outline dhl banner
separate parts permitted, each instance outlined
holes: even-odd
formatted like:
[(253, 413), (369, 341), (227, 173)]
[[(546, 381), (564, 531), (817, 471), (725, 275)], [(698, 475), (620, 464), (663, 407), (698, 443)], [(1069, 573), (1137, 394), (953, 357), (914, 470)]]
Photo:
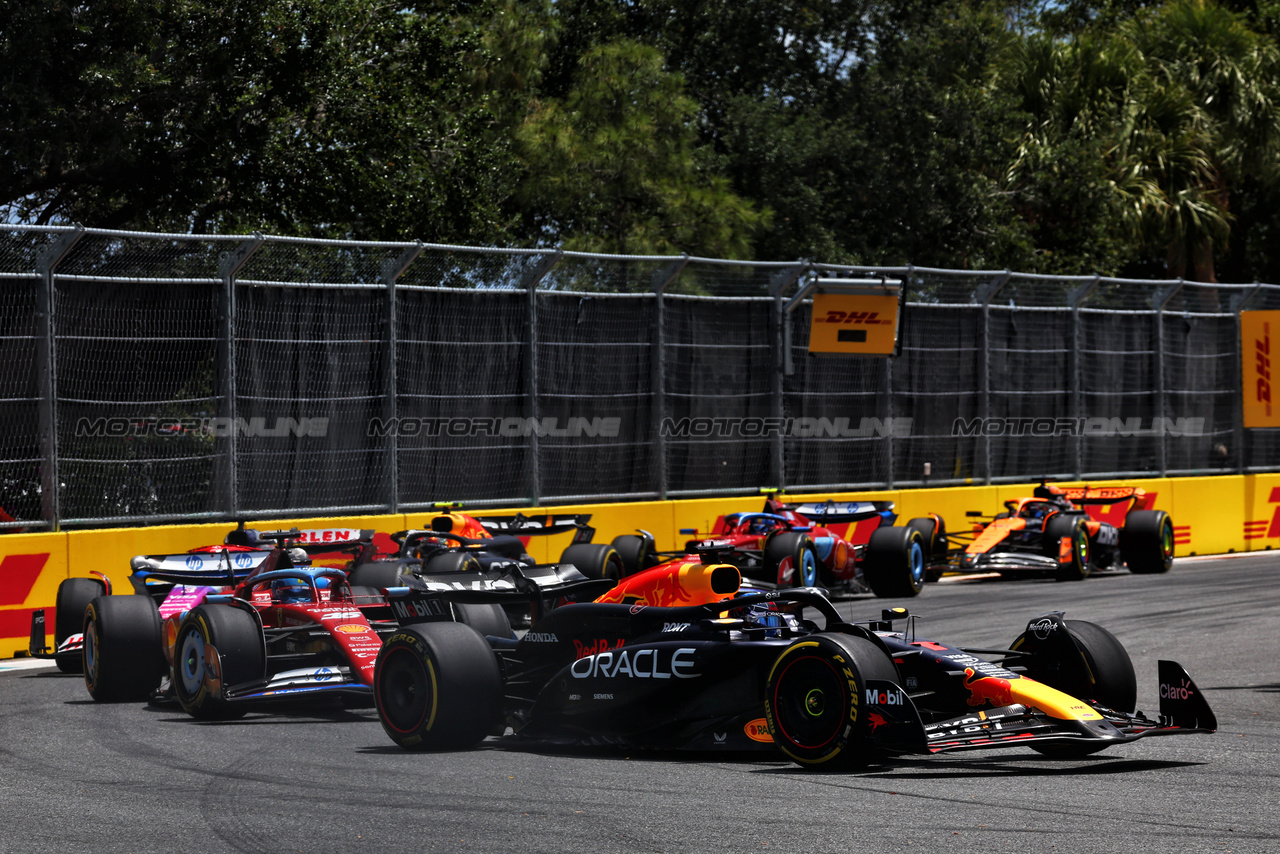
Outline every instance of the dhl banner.
[[(229, 523), (0, 535), (0, 659), (26, 650), (32, 609), (47, 608), (51, 627), (58, 583), (69, 577), (86, 577), (94, 570), (109, 575), (118, 590), (128, 590), (129, 559), (138, 554), (180, 553), (195, 547), (221, 542), (233, 526)], [(1280, 474), (1093, 482), (1089, 486), (1138, 485), (1145, 490), (1153, 507), (1167, 511), (1173, 518), (1177, 556), (1280, 549)], [(619, 535), (645, 530), (653, 534), (661, 551), (679, 550), (690, 537), (682, 529), (710, 532), (720, 517), (730, 513), (763, 510), (764, 496), (570, 506), (539, 509), (473, 510), (474, 515), (508, 515), (516, 513), (590, 514), (596, 542), (608, 542)], [(797, 502), (830, 499), (838, 501), (874, 500), (894, 502), (899, 522), (937, 512), (952, 530), (962, 530), (974, 523), (965, 512), (1000, 513), (1004, 501), (1030, 495), (1035, 484), (1022, 484), (783, 496), (784, 500)], [(376, 530), (379, 551), (392, 551), (391, 531), (428, 527), (435, 512), (353, 518), (280, 520), (248, 524), (260, 530), (283, 529), (363, 528)], [(528, 538), (527, 550), (538, 562), (555, 562), (572, 540), (572, 533)], [(1089, 509), (1101, 518), (1123, 510), (1122, 506), (1101, 504)]]
[(895, 353), (899, 308), (899, 297), (895, 295), (844, 293), (816, 293), (813, 299), (809, 346), (810, 353), (889, 356)]
[(1272, 364), (1278, 354), (1273, 354), (1273, 335), (1280, 339), (1280, 311), (1270, 310), (1266, 311), (1245, 311), (1240, 314), (1241, 331), (1243, 424), (1245, 428), (1280, 427), (1280, 400), (1273, 400)]

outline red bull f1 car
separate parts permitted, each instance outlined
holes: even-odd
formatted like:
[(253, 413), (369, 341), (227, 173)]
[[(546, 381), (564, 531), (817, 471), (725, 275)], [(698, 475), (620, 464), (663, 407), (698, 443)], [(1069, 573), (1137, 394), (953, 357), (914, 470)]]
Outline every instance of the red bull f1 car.
[(949, 569), (964, 572), (1039, 573), (1065, 580), (1081, 580), (1099, 569), (1125, 566), (1135, 574), (1164, 573), (1171, 567), (1174, 554), (1173, 524), (1168, 512), (1151, 508), (1151, 496), (1139, 487), (1060, 487), (1044, 483), (1034, 489), (1033, 496), (1007, 501), (1005, 511), (989, 518), (974, 510), (966, 515), (985, 520), (968, 533), (947, 533), (940, 518), (928, 531), (922, 530), (929, 545), (931, 577)]
[(923, 588), (927, 570), (926, 540), (919, 532), (925, 518), (896, 528), (893, 502), (870, 501), (787, 504), (769, 497), (762, 512), (733, 513), (719, 518), (710, 533), (699, 534), (695, 529), (683, 529), (680, 533), (696, 535), (681, 553), (655, 553), (652, 536), (646, 532), (614, 538), (613, 544), (630, 572), (665, 562), (675, 565), (697, 559), (697, 554), (712, 554), (717, 562), (734, 564), (751, 584), (771, 588), (820, 586), (834, 592), (895, 597), (916, 596)]
[[(889, 609), (870, 622), (847, 623), (821, 591), (804, 587), (736, 595), (741, 578), (733, 565), (704, 564), (701, 588), (687, 593), (690, 604), (650, 604), (641, 591), (593, 602), (595, 582), (570, 572), (530, 579), (517, 570), (500, 585), (482, 582), (465, 591), (419, 586), (389, 591), (393, 611), (402, 624), (380, 649), (374, 675), (374, 699), (384, 730), (395, 743), (412, 750), (464, 748), (511, 728), (510, 740), (567, 745), (614, 745), (631, 748), (778, 751), (809, 770), (850, 770), (898, 755), (1024, 746), (1052, 756), (1072, 757), (1150, 736), (1213, 732), (1218, 724), (1199, 689), (1179, 664), (1159, 662), (1159, 712), (1136, 711), (1136, 681), (1130, 657), (1116, 639), (1100, 626), (1050, 613), (1034, 618), (1006, 650), (972, 649), (918, 637), (905, 609)], [(528, 597), (536, 619), (522, 639), (486, 637), (451, 616), (460, 603), (498, 603), (514, 597)], [(683, 584), (677, 570), (647, 570), (667, 575), (666, 592)]]

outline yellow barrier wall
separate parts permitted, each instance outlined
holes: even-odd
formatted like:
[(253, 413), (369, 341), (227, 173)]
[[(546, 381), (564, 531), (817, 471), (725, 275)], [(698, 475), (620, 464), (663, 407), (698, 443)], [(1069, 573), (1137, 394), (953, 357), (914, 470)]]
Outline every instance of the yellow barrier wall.
[[(219, 523), (63, 532), (54, 534), (0, 534), (0, 658), (26, 650), (31, 613), (34, 608), (49, 608), (50, 639), (57, 584), (65, 578), (87, 576), (92, 569), (109, 575), (118, 590), (128, 591), (129, 559), (136, 554), (176, 553), (221, 541), (233, 525)], [(1168, 511), (1174, 520), (1177, 555), (1256, 551), (1280, 547), (1280, 474), (1091, 482), (1094, 486), (1135, 484), (1156, 495), (1155, 506)], [(597, 543), (644, 528), (655, 535), (660, 550), (678, 550), (691, 537), (678, 533), (682, 527), (708, 531), (722, 514), (763, 509), (764, 496), (545, 507), (535, 512), (591, 514)], [(789, 500), (879, 500), (895, 502), (900, 521), (934, 512), (941, 514), (950, 530), (961, 530), (973, 524), (965, 511), (999, 512), (1003, 501), (1028, 495), (1035, 483), (1020, 484), (785, 496)], [(262, 521), (249, 525), (261, 529), (289, 528), (312, 529), (336, 527), (370, 528), (384, 534), (403, 529), (429, 527), (434, 512), (377, 516)], [(571, 540), (570, 534), (531, 538), (528, 552), (540, 562), (555, 562)], [(479, 514), (511, 514), (518, 510), (475, 510)]]

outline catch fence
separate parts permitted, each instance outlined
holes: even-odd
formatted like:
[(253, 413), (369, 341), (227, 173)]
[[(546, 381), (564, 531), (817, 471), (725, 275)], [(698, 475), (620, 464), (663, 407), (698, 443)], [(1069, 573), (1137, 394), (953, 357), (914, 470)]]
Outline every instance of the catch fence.
[[(1280, 307), (1280, 287), (811, 263), (756, 263), (687, 257), (640, 257), (422, 244), (150, 233), (4, 225), (0, 235), (0, 509), (0, 528), (22, 529), (425, 510), (442, 501), (495, 506), (753, 493), (765, 485), (797, 491), (854, 490), (1054, 478), (1090, 479), (1278, 470), (1278, 432), (1242, 427), (1239, 312)], [(894, 359), (809, 354), (810, 301), (787, 304), (807, 281), (833, 277), (899, 279), (906, 289), (900, 352)]]

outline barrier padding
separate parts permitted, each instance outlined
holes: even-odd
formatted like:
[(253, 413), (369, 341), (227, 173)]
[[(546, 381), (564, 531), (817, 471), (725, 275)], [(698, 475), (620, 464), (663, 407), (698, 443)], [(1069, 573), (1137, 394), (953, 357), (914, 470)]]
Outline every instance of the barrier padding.
[[(138, 554), (179, 553), (198, 546), (221, 542), (232, 526), (229, 522), (28, 534), (0, 534), (0, 659), (26, 651), (32, 609), (47, 608), (47, 625), (53, 627), (57, 586), (65, 577), (88, 577), (91, 569), (107, 574), (119, 590), (128, 590), (129, 559)], [(1132, 484), (1155, 494), (1154, 506), (1170, 513), (1174, 523), (1177, 556), (1266, 550), (1280, 547), (1280, 474), (1089, 482), (1094, 486)], [(660, 551), (679, 550), (690, 537), (679, 529), (711, 530), (721, 515), (763, 509), (764, 496), (559, 506), (538, 510), (563, 514), (591, 514), (596, 543), (643, 529), (654, 534)], [(799, 501), (824, 499), (893, 501), (901, 522), (933, 512), (942, 515), (950, 530), (962, 530), (976, 521), (965, 517), (966, 511), (999, 512), (1003, 501), (1028, 495), (1035, 483), (816, 494), (787, 494), (786, 500)], [(393, 547), (387, 535), (398, 530), (429, 527), (435, 512), (376, 516), (273, 520), (248, 523), (259, 529), (371, 528), (379, 532), (377, 541), (384, 552)], [(571, 534), (529, 538), (528, 551), (538, 562), (554, 562), (571, 542)], [(536, 512), (526, 508), (472, 511), (479, 515)]]

